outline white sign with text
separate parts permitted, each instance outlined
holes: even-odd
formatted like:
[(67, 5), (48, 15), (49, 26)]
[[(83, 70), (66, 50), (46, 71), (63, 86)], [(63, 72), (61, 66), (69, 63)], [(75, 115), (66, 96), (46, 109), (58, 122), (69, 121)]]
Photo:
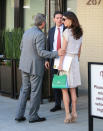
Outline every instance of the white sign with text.
[(101, 117), (103, 117), (103, 65), (99, 65), (91, 64), (91, 115)]

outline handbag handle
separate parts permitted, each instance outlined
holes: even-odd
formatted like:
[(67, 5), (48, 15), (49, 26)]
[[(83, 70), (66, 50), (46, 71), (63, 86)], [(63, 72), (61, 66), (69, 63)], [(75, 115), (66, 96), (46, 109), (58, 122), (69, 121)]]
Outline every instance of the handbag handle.
[(57, 75), (59, 76), (60, 72), (58, 69)]

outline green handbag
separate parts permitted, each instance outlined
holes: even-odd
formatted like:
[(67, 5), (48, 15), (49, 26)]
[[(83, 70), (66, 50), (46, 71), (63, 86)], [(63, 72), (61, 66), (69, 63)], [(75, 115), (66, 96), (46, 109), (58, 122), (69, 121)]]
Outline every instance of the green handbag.
[(64, 88), (69, 88), (67, 84), (67, 76), (65, 75), (54, 75), (52, 83), (52, 88), (59, 88), (57, 89), (61, 88), (59, 89)]

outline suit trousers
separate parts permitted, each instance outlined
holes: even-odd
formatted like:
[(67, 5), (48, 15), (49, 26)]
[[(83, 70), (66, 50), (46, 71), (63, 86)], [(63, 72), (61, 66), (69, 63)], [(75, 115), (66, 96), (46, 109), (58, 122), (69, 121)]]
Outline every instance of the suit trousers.
[[(62, 95), (61, 89), (53, 89), (53, 92), (55, 100), (55, 106), (61, 107), (61, 103)], [(58, 72), (58, 70), (52, 68), (51, 71), (51, 77), (53, 81), (53, 77), (55, 73), (56, 75)]]
[(42, 77), (41, 77), (37, 75), (32, 75), (28, 73), (22, 72), (22, 87), (21, 87), (19, 99), (17, 112), (16, 117), (16, 118), (20, 118), (24, 116), (26, 107), (27, 100), (29, 95), (30, 95), (30, 104), (29, 109), (30, 107), (29, 114), (29, 120), (34, 120), (38, 119), (39, 115), (38, 117), (38, 111), (40, 106), (41, 96), (42, 81)]

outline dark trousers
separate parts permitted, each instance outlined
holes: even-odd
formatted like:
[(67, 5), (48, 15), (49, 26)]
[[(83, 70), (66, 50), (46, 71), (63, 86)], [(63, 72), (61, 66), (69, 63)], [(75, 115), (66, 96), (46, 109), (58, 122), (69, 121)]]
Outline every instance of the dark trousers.
[(54, 91), (55, 102), (55, 106), (57, 106), (61, 107), (61, 103), (62, 95), (61, 89), (54, 89), (53, 93)]
[[(61, 107), (61, 103), (62, 95), (61, 89), (53, 89), (53, 92), (55, 100), (55, 106), (57, 106)], [(58, 72), (58, 70), (54, 69), (52, 69), (51, 72), (51, 77), (53, 81), (53, 77), (55, 73), (56, 75)]]

